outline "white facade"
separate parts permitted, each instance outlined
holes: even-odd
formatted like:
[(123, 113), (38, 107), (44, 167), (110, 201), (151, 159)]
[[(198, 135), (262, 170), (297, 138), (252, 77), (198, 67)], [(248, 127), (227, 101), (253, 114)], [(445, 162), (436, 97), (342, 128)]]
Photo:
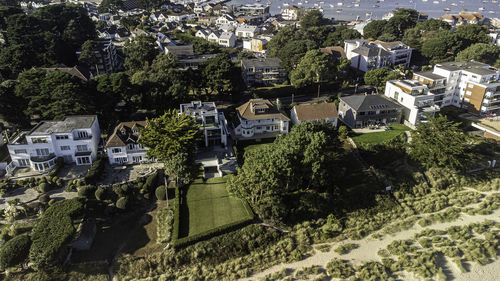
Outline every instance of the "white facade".
[(141, 128), (145, 127), (147, 121), (131, 121), (129, 122), (122, 122), (115, 128), (112, 134), (107, 141), (106, 146), (106, 151), (108, 156), (108, 160), (111, 165), (115, 165), (136, 164), (152, 160), (147, 157), (147, 150), (149, 149), (138, 142), (140, 131)]
[(37, 124), (31, 131), (23, 133), (16, 137), (12, 142), (8, 144), (8, 148), (12, 161), (8, 168), (12, 169), (15, 167), (29, 167), (37, 171), (46, 172), (54, 168), (56, 157), (62, 157), (66, 163), (75, 163), (78, 165), (89, 165), (96, 159), (97, 155), (98, 146), (100, 139), (100, 131), (97, 116), (68, 116), (59, 121), (43, 121)]
[(209, 102), (193, 101), (190, 103), (180, 105), (180, 114), (186, 114), (195, 118), (201, 125), (200, 131), (201, 129), (203, 131), (204, 139), (204, 145), (207, 147), (213, 145), (227, 145), (227, 135), (228, 137), (227, 122), (223, 112), (218, 112), (214, 102)]
[(239, 123), (234, 129), (235, 137), (239, 139), (254, 139), (274, 137), (279, 134), (284, 134), (288, 133), (290, 119), (285, 115), (279, 111), (279, 108), (271, 103), (270, 101), (262, 99), (253, 99), (237, 108)]
[(214, 31), (207, 36), (207, 40), (210, 42), (218, 44), (225, 47), (234, 47), (236, 43), (236, 37), (233, 33), (227, 32)]
[(299, 9), (295, 6), (291, 6), (281, 11), (281, 15), (284, 20), (297, 20), (298, 18), (298, 13)]
[(259, 30), (257, 26), (247, 25), (243, 25), (236, 28), (236, 36), (240, 38), (251, 38), (255, 36)]
[(405, 68), (410, 66), (411, 55), (413, 49), (399, 41), (393, 42), (388, 42), (376, 41), (372, 42), (364, 40), (358, 39), (356, 40), (348, 40), (344, 41), (344, 50), (348, 59), (351, 60), (351, 67), (352, 67), (365, 72), (371, 70), (377, 69), (392, 65), (403, 65)]

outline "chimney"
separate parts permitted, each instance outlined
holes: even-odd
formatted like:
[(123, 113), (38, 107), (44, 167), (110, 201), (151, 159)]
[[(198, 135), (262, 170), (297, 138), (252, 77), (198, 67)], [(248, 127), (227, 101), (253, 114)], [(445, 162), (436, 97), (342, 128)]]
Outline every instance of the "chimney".
[(280, 99), (278, 98), (276, 98), (276, 105), (278, 110), (280, 110)]

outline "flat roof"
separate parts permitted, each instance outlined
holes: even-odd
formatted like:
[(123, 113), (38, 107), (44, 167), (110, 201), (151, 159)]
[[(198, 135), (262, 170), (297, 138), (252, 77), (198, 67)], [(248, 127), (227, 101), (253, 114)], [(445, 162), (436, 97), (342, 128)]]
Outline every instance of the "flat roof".
[(429, 79), (434, 80), (445, 79), (445, 77), (435, 74), (431, 71), (424, 71), (422, 72), (416, 72), (413, 74), (417, 75), (422, 76)]
[(55, 133), (70, 133), (75, 129), (90, 128), (98, 116), (94, 115), (81, 115), (79, 116), (68, 116), (59, 121), (42, 121), (33, 128), (28, 135), (32, 136), (41, 135), (45, 135)]

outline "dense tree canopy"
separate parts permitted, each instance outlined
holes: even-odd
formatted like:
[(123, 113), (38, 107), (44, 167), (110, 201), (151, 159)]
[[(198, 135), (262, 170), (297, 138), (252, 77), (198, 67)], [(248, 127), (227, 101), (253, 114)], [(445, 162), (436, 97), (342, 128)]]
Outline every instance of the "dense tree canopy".
[(320, 52), (319, 50), (309, 50), (305, 55), (300, 61), (296, 69), (293, 70), (290, 75), (290, 81), (293, 86), (298, 88), (317, 83), (321, 82), (321, 79), (325, 79), (329, 71), (332, 70), (332, 64), (330, 60), (330, 56), (328, 54)]
[(83, 7), (70, 4), (65, 5), (49, 5), (38, 9), (32, 14), (17, 13), (12, 9), (4, 11), (7, 21), (4, 17), (6, 43), (0, 52), (0, 71), (4, 77), (16, 77), (18, 73), (35, 66), (50, 66), (63, 63), (66, 65), (74, 65), (77, 61), (76, 52), (85, 41), (95, 38), (96, 34), (94, 24), (88, 16), (86, 11)]
[(236, 82), (237, 77), (233, 74), (238, 73), (233, 70), (233, 64), (229, 55), (225, 53), (220, 53), (222, 54), (217, 54), (214, 58), (210, 58), (201, 65), (204, 88), (204, 90), (210, 93), (225, 94), (231, 93), (234, 89)]
[(132, 73), (142, 70), (154, 60), (158, 53), (156, 49), (155, 39), (151, 36), (147, 35), (139, 35), (129, 42), (124, 46), (124, 52), (127, 56), (125, 60), (124, 66)]
[(174, 110), (169, 110), (159, 117), (154, 119), (148, 119), (146, 127), (141, 130), (141, 134), (140, 143), (149, 148), (147, 152), (149, 157), (153, 157), (161, 161), (165, 161), (169, 158), (180, 153), (185, 153), (191, 157), (194, 153), (196, 144), (200, 136), (199, 125), (195, 119), (189, 115), (179, 114)]
[(362, 38), (361, 37), (361, 35), (357, 30), (348, 28), (343, 26), (335, 27), (335, 31), (328, 34), (323, 46), (343, 46), (345, 40), (349, 40)]
[(329, 21), (323, 17), (323, 13), (321, 11), (317, 10), (314, 9), (309, 11), (304, 14), (300, 20), (300, 25), (302, 29), (307, 29), (313, 27), (317, 27), (323, 25), (328, 24)]
[(468, 61), (473, 60), (488, 64), (496, 67), (500, 67), (500, 47), (491, 44), (483, 43), (478, 43), (470, 46), (457, 54), (456, 60), (463, 61)]
[[(330, 208), (325, 202), (330, 202), (335, 195), (333, 183), (333, 178), (336, 173), (336, 160), (341, 148), (336, 131), (330, 124), (317, 122), (305, 122), (292, 128), (288, 134), (279, 137), (271, 144), (245, 153), (245, 161), (242, 167), (238, 169), (237, 175), (229, 178), (227, 184), (231, 193), (250, 202), (255, 211), (261, 218), (272, 221), (291, 220), (307, 217), (311, 213), (320, 213)], [(312, 199), (316, 204), (310, 205)]]
[(392, 80), (401, 79), (403, 75), (398, 71), (392, 71), (385, 69), (374, 69), (376, 70), (371, 70), (365, 73), (364, 78), (365, 83), (368, 85), (374, 86), (378, 89), (376, 90), (382, 91), (385, 87), (386, 82), (390, 80)]
[(425, 168), (436, 167), (448, 168), (457, 170), (465, 168), (470, 158), (469, 152), (468, 137), (458, 128), (459, 124), (448, 120), (446, 116), (441, 116), (435, 117), (429, 116), (429, 122), (420, 123), (415, 131), (412, 132), (412, 140), (410, 144), (410, 156), (421, 163)]

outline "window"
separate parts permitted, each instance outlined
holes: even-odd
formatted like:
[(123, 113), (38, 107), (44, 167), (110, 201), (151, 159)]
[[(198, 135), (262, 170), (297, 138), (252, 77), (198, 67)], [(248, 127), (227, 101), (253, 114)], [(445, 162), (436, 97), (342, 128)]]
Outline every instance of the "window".
[(46, 138), (32, 138), (31, 141), (32, 139), (32, 143), (46, 143), (48, 142)]
[(365, 115), (365, 112), (359, 112), (360, 117), (361, 116)]
[(120, 153), (121, 152), (121, 148), (113, 148), (112, 151), (113, 154)]
[(17, 159), (19, 166), (24, 167), (29, 166), (29, 160), (27, 159), (19, 159), (18, 161)]
[(60, 146), (60, 150), (63, 151), (70, 150), (70, 146)]
[(56, 135), (56, 139), (58, 140), (69, 139), (69, 136), (67, 135)]
[(86, 138), (88, 137), (88, 133), (85, 131), (78, 131), (77, 134), (79, 138)]
[(19, 150), (14, 150), (14, 154), (27, 154), (27, 150), (25, 149), (17, 149)]
[(45, 148), (46, 149), (36, 149), (36, 152), (38, 156), (45, 156), (49, 155), (49, 149)]
[(77, 163), (80, 165), (85, 164), (90, 164), (90, 158), (88, 157), (78, 157), (77, 159)]
[(83, 152), (88, 151), (87, 145), (77, 145), (77, 151), (79, 152)]

